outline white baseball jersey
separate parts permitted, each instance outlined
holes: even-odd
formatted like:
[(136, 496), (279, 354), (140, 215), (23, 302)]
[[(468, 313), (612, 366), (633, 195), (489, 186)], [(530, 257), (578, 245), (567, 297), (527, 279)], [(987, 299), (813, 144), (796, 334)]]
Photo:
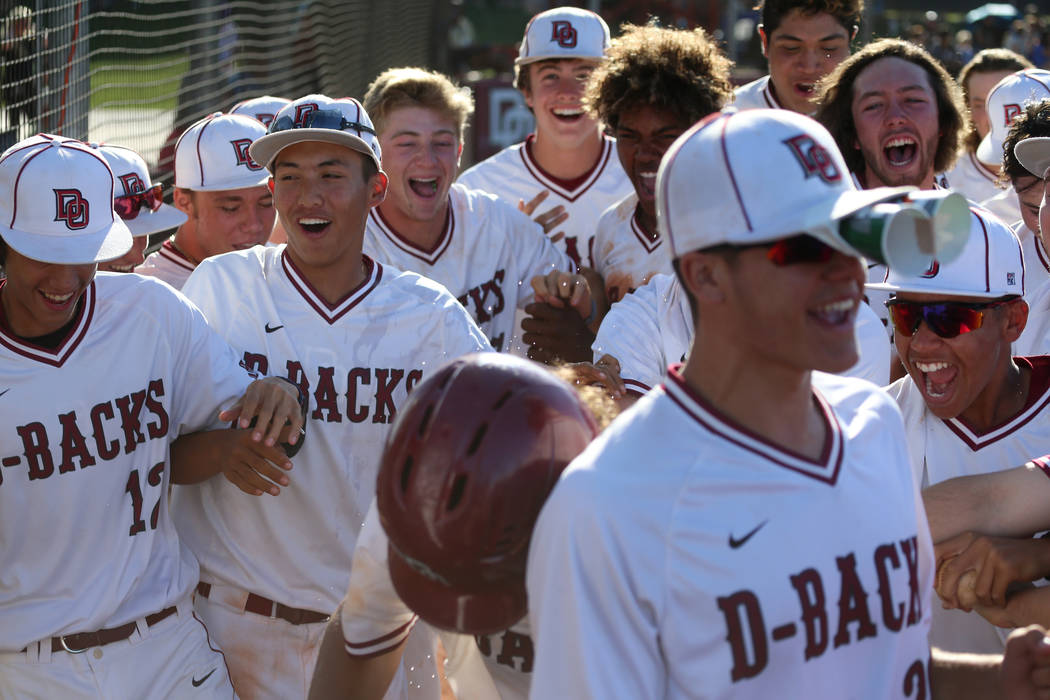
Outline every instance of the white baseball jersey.
[(254, 370), (287, 377), (306, 390), (310, 398), (306, 441), (293, 461), (289, 484), (277, 498), (248, 496), (223, 478), (175, 489), (173, 514), (186, 542), (201, 561), (201, 581), (247, 590), (295, 608), (333, 612), (347, 586), (353, 547), (374, 491), (381, 448), (397, 411), (410, 389), (441, 364), (465, 353), (491, 349), (486, 340), (460, 304), (442, 286), (413, 273), (401, 272), (364, 258), (368, 273), (363, 283), (336, 304), (327, 304), (290, 260), (283, 246), (252, 248), (209, 258), (200, 265), (185, 286), (188, 297), (199, 301), (207, 319)]
[[(974, 153), (968, 151), (957, 159), (953, 167), (944, 173), (947, 187), (962, 194), (968, 199), (974, 202), (983, 203), (1004, 194), (1004, 190), (996, 185), (997, 174), (987, 171), (977, 159)], [(1005, 200), (998, 200), (1004, 204), (993, 204), (994, 208), (985, 206), (1007, 223), (1012, 223), (1020, 216), (1016, 196)], [(1013, 194), (1012, 187), (1008, 191)]]
[(1012, 354), (1024, 356), (1050, 354), (1050, 279), (1042, 283), (1039, 287), (1025, 295), (1026, 300), (1029, 305), (1029, 313), (1026, 326), (1021, 335), (1013, 344)]
[[(907, 447), (915, 480), (924, 487), (956, 477), (994, 472), (1014, 467), (1045, 453), (1050, 419), (1050, 356), (1016, 357), (1017, 362), (1032, 369), (1027, 405), (1013, 418), (985, 433), (979, 433), (959, 418), (941, 420), (928, 411), (920, 391), (908, 375), (888, 386), (887, 391), (895, 398), (903, 413), (907, 434)], [(1002, 653), (1005, 639), (1009, 632), (993, 626), (975, 613), (965, 613), (957, 610), (945, 611), (938, 604), (933, 614), (931, 643), (948, 651)]]
[(431, 250), (424, 250), (397, 232), (375, 207), (370, 211), (364, 238), (364, 252), (377, 261), (420, 274), (445, 286), (470, 313), (497, 351), (520, 345), (512, 342), (517, 336), (514, 313), (533, 300), (531, 278), (557, 269), (568, 272), (576, 271), (572, 261), (546, 238), (541, 227), (511, 205), (491, 194), (453, 184), (449, 193), (449, 205), (445, 228), (440, 238)]
[(1032, 293), (1043, 286), (1050, 278), (1050, 259), (1043, 247), (1038, 234), (1032, 231), (1024, 224), (1023, 220), (1018, 220), (1012, 228), (1021, 245), (1025, 276), (1025, 299), (1031, 299)]
[[(595, 362), (606, 354), (616, 358), (620, 365), (620, 375), (629, 391), (644, 394), (661, 381), (669, 365), (684, 361), (689, 351), (694, 331), (693, 320), (687, 297), (676, 276), (660, 274), (612, 306), (602, 322), (592, 346)], [(842, 375), (862, 378), (881, 386), (889, 380), (890, 345), (881, 322), (869, 306), (861, 302), (855, 322), (855, 335), (860, 355), (858, 363)]]
[(579, 266), (593, 267), (592, 252), (593, 240), (597, 221), (605, 210), (633, 191), (633, 187), (621, 165), (615, 151), (615, 140), (603, 134), (601, 153), (592, 168), (581, 177), (569, 182), (556, 178), (543, 170), (532, 156), (531, 146), (534, 136), (530, 135), (524, 142), (510, 146), (472, 167), (460, 175), (458, 182), (470, 189), (477, 189), (492, 193), (516, 207), (519, 200), (529, 201), (542, 191), (549, 190), (550, 194), (539, 206), (536, 215), (561, 204), (570, 215), (551, 235), (563, 231), (564, 237), (555, 244)]
[(633, 192), (605, 212), (597, 224), (593, 255), (594, 267), (604, 280), (607, 297), (610, 303), (617, 302), (627, 294), (644, 285), (656, 274), (673, 274), (671, 249), (658, 234), (654, 239), (639, 226), (636, 215), (638, 201), (637, 194)]
[(908, 465), (900, 413), (887, 394), (867, 382), (824, 375), (814, 379), (813, 397), (827, 429), (823, 455), (815, 461), (782, 449), (729, 420), (689, 389), (673, 367), (665, 382), (616, 419), (565, 471), (541, 513), (530, 545), (527, 575), (530, 617), (538, 642), (530, 697), (587, 699), (784, 697), (813, 698), (928, 697), (928, 636), (933, 557), (925, 513)]
[(1020, 204), (1017, 197), (1017, 194), (1011, 185), (1005, 190), (998, 190), (997, 194), (987, 199), (981, 201), (982, 206), (992, 212), (1006, 223), (1011, 224), (1020, 219)]
[(233, 404), (251, 380), (225, 342), (208, 326), (200, 311), (165, 285), (136, 275), (99, 273), (84, 293), (74, 327), (59, 347), (52, 351), (26, 342), (0, 327), (0, 425), (5, 426), (0, 441), (0, 640), (0, 651), (18, 651), (35, 640), (120, 626), (186, 600), (198, 579), (197, 561), (176, 532), (168, 510), (169, 446), (179, 435), (212, 427), (220, 410)]
[[(397, 594), (390, 577), (388, 565), (388, 539), (380, 523), (374, 500), (365, 519), (354, 554), (349, 587), (341, 609), (341, 620), (346, 652), (352, 656), (365, 657), (388, 652), (404, 641), (418, 626), (418, 616), (405, 605)], [(459, 644), (446, 644), (450, 659), (450, 680), (473, 691), (460, 695), (475, 700), (525, 700), (528, 695), (534, 656), (534, 647), (527, 618), (503, 632), (473, 638), (484, 664), (482, 668), (462, 667), (458, 674), (451, 670), (457, 664), (452, 652)], [(451, 633), (441, 633), (444, 640)]]
[(171, 239), (164, 241), (159, 249), (148, 255), (142, 263), (133, 270), (136, 274), (157, 277), (180, 291), (189, 277), (197, 266), (172, 244)]
[(775, 96), (769, 75), (767, 75), (734, 89), (734, 99), (732, 106), (740, 110), (764, 108), (777, 109), (782, 108)]

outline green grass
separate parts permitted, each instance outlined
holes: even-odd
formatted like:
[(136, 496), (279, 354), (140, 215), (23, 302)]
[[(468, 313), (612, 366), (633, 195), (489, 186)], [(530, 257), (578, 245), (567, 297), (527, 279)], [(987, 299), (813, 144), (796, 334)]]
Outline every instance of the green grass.
[(133, 101), (142, 107), (174, 110), (177, 106), (177, 94), (184, 74), (188, 71), (190, 62), (186, 54), (170, 54), (120, 57), (108, 53), (104, 56), (93, 57), (90, 64), (91, 108), (116, 108)]

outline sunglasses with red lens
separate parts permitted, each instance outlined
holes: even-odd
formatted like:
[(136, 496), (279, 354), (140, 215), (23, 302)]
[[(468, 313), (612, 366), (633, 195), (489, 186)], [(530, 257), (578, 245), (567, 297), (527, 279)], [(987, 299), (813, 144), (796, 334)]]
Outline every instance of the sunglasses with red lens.
[(804, 234), (778, 240), (769, 245), (767, 257), (773, 264), (779, 267), (805, 263), (821, 263), (829, 261), (835, 252), (833, 248), (813, 236)]
[(906, 337), (911, 337), (918, 329), (920, 323), (925, 321), (929, 329), (939, 337), (949, 339), (978, 329), (983, 325), (984, 311), (1010, 302), (1018, 297), (1014, 296), (1009, 298), (980, 303), (952, 302), (923, 303), (892, 299), (886, 302), (890, 317), (896, 331)]
[(115, 212), (124, 220), (132, 220), (136, 218), (143, 207), (147, 207), (152, 211), (157, 211), (163, 203), (162, 186), (158, 184), (142, 192), (115, 198), (113, 207)]

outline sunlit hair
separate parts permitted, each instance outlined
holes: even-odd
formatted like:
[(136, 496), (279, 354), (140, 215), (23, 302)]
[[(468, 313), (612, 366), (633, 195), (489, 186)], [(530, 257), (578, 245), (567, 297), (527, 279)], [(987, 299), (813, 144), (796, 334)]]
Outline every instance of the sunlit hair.
[[(1001, 169), (1000, 181), (1006, 179), (1005, 185), (1018, 176), (1033, 176), (1018, 160), (1013, 150), (1017, 143), (1025, 139), (1035, 137), (1050, 137), (1050, 98), (1037, 103), (1027, 103), (1020, 114), (1014, 118), (1003, 145), (1003, 159)], [(1041, 173), (1036, 177), (1042, 178)]]
[(760, 23), (768, 38), (779, 27), (785, 16), (797, 9), (804, 15), (811, 16), (823, 13), (828, 14), (844, 27), (852, 38), (860, 22), (864, 6), (863, 0), (760, 0), (754, 7), (760, 14)]
[(474, 110), (474, 102), (468, 88), (456, 86), (447, 76), (437, 72), (413, 67), (392, 68), (380, 73), (370, 85), (364, 97), (363, 105), (379, 134), (383, 133), (388, 116), (397, 109), (405, 107), (420, 107), (432, 110), (450, 118), (457, 126), (459, 140), (463, 140), (465, 129)]

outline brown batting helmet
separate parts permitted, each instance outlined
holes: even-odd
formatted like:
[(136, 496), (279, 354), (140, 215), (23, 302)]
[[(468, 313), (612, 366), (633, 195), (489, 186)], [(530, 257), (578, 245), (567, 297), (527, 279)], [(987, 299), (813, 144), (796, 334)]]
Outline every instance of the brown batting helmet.
[(489, 353), (463, 357), (446, 365), (413, 390), (388, 439), (376, 483), (379, 518), (389, 539), (388, 559), (392, 583), (403, 601), (430, 625), (467, 634), (488, 634), (509, 628), (526, 614), (525, 565), (533, 527), (545, 500), (566, 466), (599, 432), (594, 419), (571, 386), (533, 363), (503, 354)]

